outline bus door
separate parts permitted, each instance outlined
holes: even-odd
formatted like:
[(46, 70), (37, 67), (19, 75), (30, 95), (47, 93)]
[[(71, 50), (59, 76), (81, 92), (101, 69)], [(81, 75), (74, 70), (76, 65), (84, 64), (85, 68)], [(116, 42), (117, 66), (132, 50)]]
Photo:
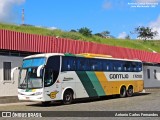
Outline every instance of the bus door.
[(61, 84), (60, 84), (58, 79), (59, 75), (60, 65), (60, 56), (51, 56), (53, 57), (49, 57), (47, 63), (45, 67), (44, 83), (44, 98), (47, 98), (53, 100), (58, 100), (61, 96)]

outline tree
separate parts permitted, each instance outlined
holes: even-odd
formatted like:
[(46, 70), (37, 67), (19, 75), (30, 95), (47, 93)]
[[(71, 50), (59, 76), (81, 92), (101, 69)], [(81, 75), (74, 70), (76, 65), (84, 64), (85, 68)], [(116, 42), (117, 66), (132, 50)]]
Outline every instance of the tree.
[(130, 40), (130, 36), (128, 35), (124, 38)]
[(153, 37), (154, 37), (159, 33), (157, 31), (153, 31), (152, 28), (142, 26), (138, 26), (140, 27), (135, 28), (135, 33), (139, 35), (136, 37), (141, 38), (146, 41), (148, 39), (153, 39)]
[(92, 32), (89, 28), (85, 27), (81, 28), (77, 31), (80, 33), (84, 35), (85, 36), (92, 36)]
[(78, 32), (76, 30), (72, 29), (71, 28), (70, 32)]
[(93, 34), (100, 37), (102, 37), (104, 36), (100, 33), (95, 33), (97, 34)]
[(100, 33), (97, 33), (94, 35), (105, 38), (109, 36), (110, 36), (110, 32), (108, 31), (104, 31)]
[(103, 35), (101, 36), (105, 37), (109, 36), (110, 32), (108, 31), (104, 31), (100, 33)]

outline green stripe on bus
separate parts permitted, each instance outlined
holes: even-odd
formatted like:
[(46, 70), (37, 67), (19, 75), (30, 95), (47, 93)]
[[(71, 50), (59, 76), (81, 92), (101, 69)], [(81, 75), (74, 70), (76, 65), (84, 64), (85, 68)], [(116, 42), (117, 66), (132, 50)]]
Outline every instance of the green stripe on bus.
[(68, 56), (72, 56), (72, 57), (76, 55), (71, 53), (66, 53), (63, 55)]
[(99, 96), (103, 96), (106, 95), (105, 92), (102, 87), (99, 81), (94, 72), (86, 72), (94, 87), (96, 91)]
[(76, 72), (84, 87), (90, 98), (91, 97), (98, 96), (98, 94), (97, 94), (91, 81), (86, 73), (87, 72), (82, 71), (78, 71)]

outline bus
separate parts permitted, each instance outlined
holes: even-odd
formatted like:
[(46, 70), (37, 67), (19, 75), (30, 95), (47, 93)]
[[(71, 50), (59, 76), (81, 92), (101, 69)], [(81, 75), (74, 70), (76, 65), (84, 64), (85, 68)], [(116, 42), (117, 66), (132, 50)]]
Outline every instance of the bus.
[(24, 58), (22, 65), (19, 69), (20, 70), (19, 74), (18, 87), (18, 96), (19, 100), (41, 101), (43, 104), (47, 104), (53, 101), (61, 100), (65, 104), (70, 104), (73, 100), (78, 98), (97, 97), (110, 95), (114, 95), (118, 94), (121, 97), (132, 96), (134, 92), (139, 92), (143, 91), (144, 82), (143, 79), (143, 74), (142, 63), (140, 60), (118, 59), (108, 55), (83, 53), (81, 54), (61, 53), (48, 53), (42, 54), (32, 55)]

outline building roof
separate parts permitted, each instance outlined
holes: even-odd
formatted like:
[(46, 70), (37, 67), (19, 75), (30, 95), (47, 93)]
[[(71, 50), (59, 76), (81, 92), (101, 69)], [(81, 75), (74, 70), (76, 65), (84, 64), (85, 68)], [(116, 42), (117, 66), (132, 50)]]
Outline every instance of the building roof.
[(17, 32), (13, 31), (5, 30), (0, 30), (0, 49), (6, 50), (10, 50), (26, 52), (39, 53), (66, 53), (66, 52), (75, 54), (84, 53), (90, 53), (101, 54), (110, 55), (115, 58), (130, 59), (138, 59), (144, 62), (159, 63), (160, 63), (160, 53), (154, 53), (141, 50), (137, 50), (128, 48), (118, 47), (107, 45), (90, 42), (86, 42), (78, 40), (75, 40), (63, 38), (58, 38), (50, 36), (46, 36), (30, 34)]

